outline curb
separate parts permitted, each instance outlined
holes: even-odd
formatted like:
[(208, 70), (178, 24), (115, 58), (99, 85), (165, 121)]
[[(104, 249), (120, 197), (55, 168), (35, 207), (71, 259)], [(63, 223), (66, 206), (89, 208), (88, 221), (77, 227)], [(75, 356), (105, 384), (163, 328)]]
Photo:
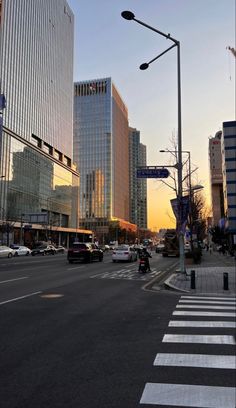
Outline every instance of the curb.
[(186, 293), (190, 293), (191, 291), (189, 290), (181, 289), (178, 287), (170, 283), (170, 282), (173, 278), (177, 276), (176, 272), (175, 274), (172, 274), (164, 283), (164, 284), (167, 289), (171, 289), (175, 291)]
[[(165, 284), (164, 278), (165, 280), (167, 275), (173, 274), (173, 271), (176, 266), (176, 264), (175, 264), (163, 271), (157, 276), (152, 279), (152, 280), (148, 282), (144, 285), (142, 287), (143, 290), (156, 290), (160, 291), (161, 289), (161, 287), (160, 286)], [(156, 285), (156, 289), (155, 287)]]

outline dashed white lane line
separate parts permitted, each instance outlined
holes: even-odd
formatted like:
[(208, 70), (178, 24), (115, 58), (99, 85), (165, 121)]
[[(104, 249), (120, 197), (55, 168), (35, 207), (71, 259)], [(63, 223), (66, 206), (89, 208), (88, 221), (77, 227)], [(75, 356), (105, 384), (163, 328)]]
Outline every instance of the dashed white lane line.
[(218, 312), (210, 311), (212, 312), (202, 311), (175, 311), (171, 314), (180, 316), (199, 316), (204, 317), (202, 316), (221, 317), (236, 317), (236, 313), (230, 312)]
[(140, 402), (140, 404), (164, 405), (173, 406), (193, 407), (204, 408), (206, 407), (211, 408), (235, 408), (235, 387), (220, 387), (196, 385), (174, 384), (152, 383), (146, 383)]
[(235, 310), (236, 308), (235, 306), (224, 306), (218, 305), (220, 306), (210, 305), (182, 305), (178, 304), (177, 306), (176, 304), (176, 308), (180, 308), (197, 309), (195, 308), (202, 309), (216, 309), (231, 310)]
[(29, 278), (27, 277), (21, 277), (19, 278), (12, 279), (1, 281), (0, 280), (0, 284), (8, 283), (11, 282), (20, 280)]
[(186, 354), (164, 353), (157, 354), (153, 364), (155, 366), (170, 366), (193, 367), (209, 368), (226, 369), (236, 369), (236, 363), (235, 356), (227, 355), (217, 355), (195, 354)]
[(1, 302), (0, 301), (0, 305), (2, 305), (13, 302), (26, 298), (42, 293), (42, 291), (38, 291), (38, 292), (31, 293), (23, 296), (11, 299)]
[(81, 266), (80, 264), (80, 266), (69, 268), (66, 269), (69, 270), (81, 269), (85, 268), (85, 266)]
[(234, 336), (226, 335), (196, 335), (174, 334), (165, 334), (163, 338), (162, 342), (179, 343), (188, 343), (215, 344), (234, 345), (236, 344)]
[(170, 321), (168, 325), (170, 327), (198, 327), (217, 328), (236, 328), (236, 322), (234, 321), (188, 321), (172, 320), (174, 321)]

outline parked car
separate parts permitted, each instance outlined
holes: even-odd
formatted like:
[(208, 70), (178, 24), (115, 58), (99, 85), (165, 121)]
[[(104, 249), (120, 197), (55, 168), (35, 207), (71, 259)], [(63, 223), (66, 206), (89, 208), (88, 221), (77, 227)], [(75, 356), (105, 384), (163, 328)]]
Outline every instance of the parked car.
[(56, 251), (56, 248), (52, 245), (48, 245), (44, 246), (39, 246), (33, 249), (32, 248), (31, 255), (33, 256), (38, 255), (42, 255), (42, 256), (50, 254), (55, 255)]
[(65, 251), (65, 247), (61, 246), (63, 245), (57, 245), (59, 246), (55, 246), (56, 253), (64, 253)]
[(28, 247), (24, 246), (20, 246), (14, 245), (14, 248), (12, 248), (16, 251), (15, 252), (14, 256), (19, 256), (23, 255), (27, 256), (31, 254), (31, 250)]
[(10, 258), (14, 256), (15, 252), (15, 250), (7, 246), (3, 245), (1, 246), (0, 247), (0, 257), (5, 257)]
[(67, 254), (67, 258), (69, 263), (73, 263), (75, 261), (79, 261), (90, 262), (96, 260), (100, 261), (100, 263), (103, 259), (103, 251), (96, 246), (95, 244), (91, 243), (86, 243), (74, 242), (71, 248), (69, 248)]
[(135, 249), (129, 246), (125, 245), (120, 245), (113, 250), (112, 256), (112, 260), (113, 262), (122, 261), (130, 261), (128, 262), (136, 261), (137, 259), (137, 253)]

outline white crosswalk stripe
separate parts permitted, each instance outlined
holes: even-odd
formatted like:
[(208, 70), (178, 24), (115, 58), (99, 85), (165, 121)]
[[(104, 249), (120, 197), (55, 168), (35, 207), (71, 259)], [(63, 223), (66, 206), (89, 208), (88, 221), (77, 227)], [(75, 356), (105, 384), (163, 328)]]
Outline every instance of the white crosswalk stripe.
[(166, 334), (163, 338), (162, 342), (183, 343), (190, 343), (221, 344), (227, 344), (236, 345), (234, 336), (220, 335), (186, 335), (170, 334)]
[(213, 300), (223, 300), (227, 301), (227, 300), (231, 301), (235, 301), (235, 297), (222, 297), (206, 296), (191, 296), (183, 295), (182, 297), (181, 295), (181, 300), (184, 299), (193, 299), (197, 300), (199, 299), (208, 300), (206, 299)]
[(236, 313), (232, 312), (218, 312), (210, 311), (212, 312), (204, 311), (179, 311), (179, 310), (173, 312), (173, 315), (184, 316), (201, 316), (222, 317), (230, 317), (234, 318), (236, 317)]
[[(162, 342), (167, 345), (168, 343), (185, 344), (187, 343), (192, 345), (196, 344), (196, 353), (158, 353), (154, 361), (153, 365), (161, 370), (161, 367), (182, 367), (194, 369), (197, 368), (222, 370), (236, 370), (236, 362), (235, 355), (231, 355), (235, 349), (236, 339), (232, 331), (236, 326), (235, 318), (236, 314), (228, 310), (235, 310), (235, 298), (231, 297), (221, 297), (209, 296), (205, 297), (201, 296), (181, 296), (180, 302), (176, 305), (176, 309), (200, 309), (198, 310), (175, 310), (171, 315), (176, 316), (192, 317), (192, 320), (170, 320), (168, 327), (172, 332), (164, 334)], [(145, 386), (139, 404), (164, 405), (169, 407), (174, 406), (207, 408), (236, 408), (236, 389), (233, 387), (222, 387), (205, 384), (204, 385), (169, 383), (154, 383), (148, 382)], [(198, 354), (198, 344), (206, 345), (208, 352), (210, 346), (213, 350), (218, 345), (224, 345), (230, 352), (225, 355), (207, 354)], [(214, 328), (214, 333), (216, 328), (224, 329), (224, 334), (209, 334)], [(174, 328), (179, 328), (186, 329), (184, 334), (173, 333)], [(209, 318), (221, 316), (221, 321), (208, 320)], [(188, 333), (188, 328), (199, 332), (192, 334)], [(198, 318), (200, 315), (206, 320), (194, 320), (194, 317)], [(206, 328), (210, 332), (206, 333)], [(218, 308), (220, 311), (213, 310)]]
[(205, 408), (235, 408), (235, 389), (232, 387), (224, 387), (204, 386), (196, 385), (174, 384), (151, 383), (147, 383), (140, 401), (141, 404), (168, 405), (168, 407), (173, 406), (177, 406)]
[(236, 302), (234, 301), (219, 301), (213, 300), (215, 301), (205, 300), (180, 300), (179, 303), (182, 304), (186, 304), (184, 303), (191, 304), (213, 304), (218, 305), (216, 304), (223, 305), (236, 305)]
[(124, 268), (110, 272), (101, 273), (91, 276), (91, 278), (107, 279), (122, 280), (122, 279), (127, 280), (134, 280), (147, 281), (152, 279), (157, 276), (162, 272), (158, 271), (154, 268), (153, 267), (152, 271), (144, 274), (139, 273), (137, 269), (137, 267), (133, 268), (125, 266)]
[(170, 321), (168, 325), (170, 327), (195, 327), (220, 328), (236, 328), (236, 322), (234, 321), (201, 321), (195, 320), (197, 321), (186, 321), (172, 320), (174, 321)]
[(178, 308), (189, 308), (207, 309), (214, 309), (231, 310), (235, 310), (235, 306), (225, 306), (218, 305), (220, 306), (210, 305), (185, 305), (179, 304), (175, 307)]
[(235, 362), (235, 356), (228, 355), (220, 356), (216, 355), (194, 354), (185, 354), (163, 353), (159, 353), (156, 357), (153, 366), (174, 366), (197, 367), (212, 368), (231, 369), (235, 369), (236, 360)]

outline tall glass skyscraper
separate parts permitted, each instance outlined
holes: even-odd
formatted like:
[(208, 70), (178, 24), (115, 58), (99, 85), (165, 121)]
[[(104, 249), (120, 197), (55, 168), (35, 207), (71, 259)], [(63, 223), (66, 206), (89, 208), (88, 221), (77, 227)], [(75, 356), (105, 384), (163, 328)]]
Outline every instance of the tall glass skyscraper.
[(102, 78), (93, 80), (75, 83), (74, 88), (74, 160), (78, 166), (80, 177), (80, 221), (82, 225), (97, 227), (102, 227), (106, 221), (118, 220), (122, 221), (129, 222), (129, 144), (128, 121), (128, 111), (111, 78)]
[(135, 224), (142, 229), (147, 229), (147, 180), (142, 178), (137, 178), (137, 169), (139, 166), (144, 167), (147, 165), (147, 159), (146, 146), (140, 143), (140, 131), (134, 128), (129, 127), (129, 153), (130, 175), (130, 221)]
[(1, 93), (5, 94), (7, 103), (4, 115), (4, 126), (32, 144), (39, 138), (70, 158), (72, 157), (73, 111), (73, 47), (74, 19), (73, 14), (65, 0), (1, 0), (1, 59), (0, 67)]
[(78, 196), (79, 176), (72, 161), (73, 141), (73, 53), (74, 17), (72, 12), (65, 0), (0, 0), (0, 94), (4, 94), (6, 101), (6, 107), (2, 113), (3, 125), (0, 137), (0, 221), (5, 222), (15, 222), (14, 226), (25, 218), (27, 214), (46, 212), (52, 230), (57, 227), (66, 228), (76, 228), (78, 223)]

